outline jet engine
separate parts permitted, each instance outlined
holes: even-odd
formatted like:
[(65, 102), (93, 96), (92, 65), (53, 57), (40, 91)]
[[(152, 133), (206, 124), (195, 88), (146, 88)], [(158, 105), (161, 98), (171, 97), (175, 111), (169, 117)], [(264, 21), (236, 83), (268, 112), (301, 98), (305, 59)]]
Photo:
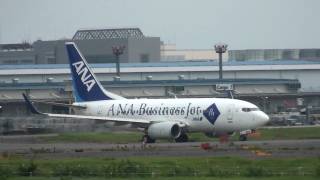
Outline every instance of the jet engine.
[(174, 139), (178, 137), (181, 133), (181, 129), (177, 122), (161, 122), (159, 123), (155, 123), (149, 126), (148, 131), (148, 135), (153, 139)]

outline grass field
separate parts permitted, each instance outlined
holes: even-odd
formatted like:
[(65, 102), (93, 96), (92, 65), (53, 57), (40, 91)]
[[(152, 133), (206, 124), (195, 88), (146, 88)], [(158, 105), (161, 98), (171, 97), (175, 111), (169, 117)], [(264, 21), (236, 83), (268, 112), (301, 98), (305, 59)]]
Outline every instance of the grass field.
[[(118, 143), (122, 143), (139, 142), (143, 134), (139, 132), (106, 132), (104, 133), (64, 133), (54, 137), (49, 137), (41, 138), (45, 141), (52, 142), (99, 142)], [(256, 137), (249, 137), (248, 140), (277, 140), (300, 139), (320, 139), (320, 127), (307, 127), (305, 128), (287, 128), (267, 129), (263, 129), (259, 130), (260, 136)], [(190, 141), (217, 141), (217, 138), (210, 138), (201, 133), (192, 133), (188, 136), (190, 136)], [(238, 135), (231, 136), (231, 140), (238, 140)]]
[(85, 179), (90, 178), (94, 179), (109, 178), (127, 178), (146, 179), (150, 178), (165, 179), (214, 179), (246, 179), (250, 178), (253, 179), (257, 178), (270, 179), (296, 179), (315, 179), (315, 177), (320, 177), (320, 158), (299, 158), (257, 159), (250, 159), (235, 157), (143, 157), (121, 158), (84, 158), (52, 160), (31, 160), (14, 157), (15, 158), (3, 159), (0, 162), (0, 176), (7, 177), (14, 179), (23, 179), (31, 175), (38, 179), (51, 179), (51, 177), (61, 177), (77, 179)]
[[(316, 158), (261, 158), (255, 159), (236, 157), (141, 157), (119, 158), (83, 158), (49, 159), (51, 160), (33, 158), (31, 159), (25, 159), (19, 156), (4, 156), (0, 158), (0, 180), (64, 180), (77, 180), (128, 179), (148, 179), (171, 180), (175, 179), (191, 180), (195, 179), (200, 180), (218, 179), (229, 180), (259, 179), (266, 180), (289, 180), (302, 179), (311, 180), (320, 179), (320, 157)], [(113, 133), (64, 133), (57, 136), (42, 138), (47, 142), (99, 142), (118, 143), (139, 142), (141, 138), (141, 133), (137, 132), (115, 132)], [(320, 127), (309, 127), (307, 128), (292, 128), (270, 129), (263, 129), (259, 131), (261, 137), (249, 137), (249, 140), (304, 139), (320, 139)], [(200, 133), (190, 134), (190, 141), (217, 141), (217, 138), (209, 138)], [(230, 139), (237, 139), (239, 135), (235, 135)]]

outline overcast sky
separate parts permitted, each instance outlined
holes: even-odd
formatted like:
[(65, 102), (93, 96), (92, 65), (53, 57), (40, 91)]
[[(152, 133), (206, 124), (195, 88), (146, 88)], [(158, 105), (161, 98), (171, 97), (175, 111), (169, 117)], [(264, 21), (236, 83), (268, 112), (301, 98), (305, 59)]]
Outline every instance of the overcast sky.
[(211, 49), (216, 42), (224, 42), (229, 44), (230, 49), (285, 48), (320, 48), (320, 0), (315, 0), (0, 0), (0, 43), (16, 43), (24, 41), (32, 42), (38, 39), (49, 40), (64, 38), (71, 38), (78, 28), (131, 27), (139, 27), (145, 35), (159, 37), (166, 43), (176, 43), (178, 48), (201, 49)]

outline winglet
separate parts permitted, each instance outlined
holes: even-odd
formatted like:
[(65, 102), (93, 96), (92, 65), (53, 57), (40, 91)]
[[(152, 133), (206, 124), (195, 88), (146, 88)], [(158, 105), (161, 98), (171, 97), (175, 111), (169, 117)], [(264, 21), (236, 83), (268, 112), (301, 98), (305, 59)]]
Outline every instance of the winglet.
[(32, 113), (37, 114), (43, 114), (41, 112), (36, 109), (36, 108), (28, 98), (26, 95), (27, 94), (22, 93), (24, 99), (28, 108), (29, 108)]

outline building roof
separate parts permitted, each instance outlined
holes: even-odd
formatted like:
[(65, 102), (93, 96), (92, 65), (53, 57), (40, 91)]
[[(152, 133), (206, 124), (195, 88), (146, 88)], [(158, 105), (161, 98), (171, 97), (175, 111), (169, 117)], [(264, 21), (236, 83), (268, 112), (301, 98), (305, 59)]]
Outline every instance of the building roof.
[(78, 30), (73, 37), (72, 40), (83, 40), (102, 39), (109, 39), (128, 38), (143, 38), (144, 36), (142, 32), (139, 28), (112, 28), (110, 29), (88, 29)]

